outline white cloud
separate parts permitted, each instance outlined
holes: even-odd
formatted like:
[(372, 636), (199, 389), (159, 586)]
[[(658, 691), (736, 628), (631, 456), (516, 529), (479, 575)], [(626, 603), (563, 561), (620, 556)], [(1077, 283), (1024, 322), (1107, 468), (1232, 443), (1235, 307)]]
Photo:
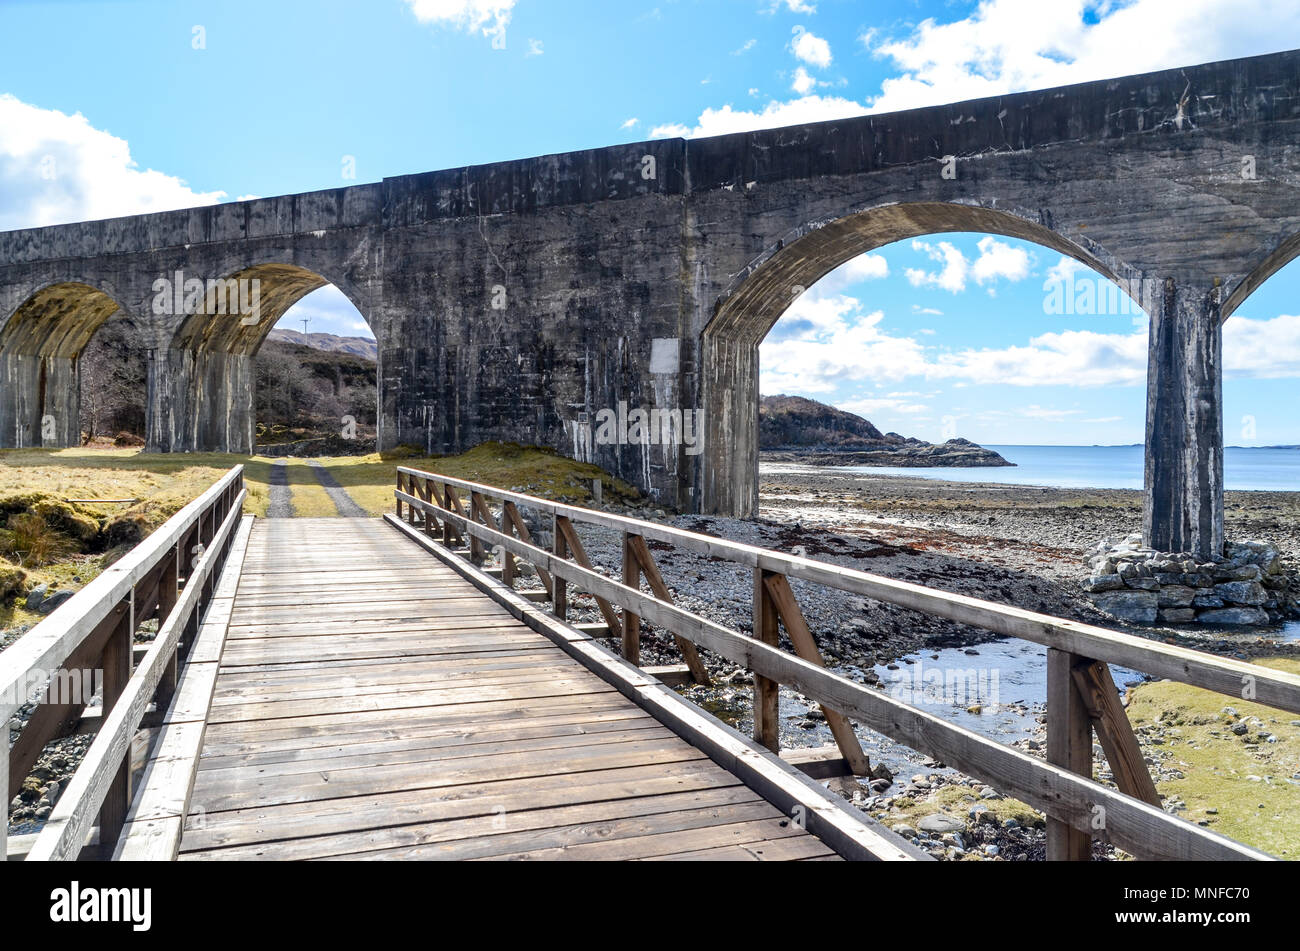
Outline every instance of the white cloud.
[(819, 69), (826, 69), (832, 64), (832, 52), (829, 44), (825, 39), (805, 30), (801, 27), (794, 27), (795, 38), (791, 43), (791, 51), (798, 60)]
[(1231, 378), (1269, 378), (1300, 377), (1300, 315), (1281, 315), (1274, 318), (1256, 320), (1238, 316), (1229, 318), (1224, 325), (1223, 351), (1225, 375)]
[(869, 418), (873, 414), (883, 410), (887, 410), (911, 415), (928, 411), (929, 407), (923, 404), (911, 403), (902, 399), (880, 398), (866, 398), (835, 402), (837, 407), (846, 411)]
[(504, 32), (511, 19), (516, 0), (406, 0), (417, 20), (422, 23), (455, 28), (468, 32), (481, 32), (486, 36), (497, 36)]
[(930, 378), (952, 378), (975, 384), (997, 384), (1017, 386), (1063, 385), (1088, 387), (1138, 385), (1146, 380), (1147, 339), (1144, 334), (1107, 334), (1090, 331), (1067, 330), (1039, 335), (1024, 345), (995, 349), (971, 349), (941, 354), (925, 371)]
[(981, 253), (972, 268), (972, 274), (977, 282), (982, 285), (1001, 278), (1010, 281), (1015, 282), (1025, 279), (1030, 273), (1031, 257), (1024, 248), (1011, 246), (991, 236), (986, 236), (979, 241), (977, 247)]
[(792, 84), (792, 89), (796, 92), (802, 95), (808, 94), (816, 87), (817, 83), (815, 79), (802, 67), (797, 67)]
[(197, 192), (182, 179), (155, 170), (138, 168), (126, 141), (94, 126), (80, 113), (71, 115), (22, 102), (10, 94), (0, 94), (0, 231), (161, 211), (218, 203), (227, 195), (223, 191)]
[[(1181, 0), (1176, 6), (1177, 29), (1171, 28), (1171, 0), (1135, 0), (1122, 4), (1107, 0), (983, 0), (970, 17), (945, 24), (930, 18), (905, 35), (888, 39), (875, 30), (862, 34), (861, 42), (878, 56), (893, 62), (900, 74), (882, 82), (880, 92), (865, 104), (847, 98), (807, 96), (788, 102), (772, 101), (760, 111), (740, 111), (728, 106), (706, 109), (692, 126), (682, 123), (662, 124), (663, 135), (701, 136), (779, 127), (952, 102), (1189, 64), (1251, 55), (1292, 45), (1280, 37), (1300, 35), (1300, 5), (1291, 0)], [(811, 14), (814, 5), (797, 0), (772, 0), (766, 12), (784, 9)], [(1097, 23), (1084, 22), (1085, 11)]]
[(629, 130), (638, 126), (640, 119), (633, 117), (625, 121), (620, 127), (623, 130)]
[(758, 41), (752, 38), (747, 41), (739, 48), (732, 52), (732, 56), (740, 56), (750, 51), (756, 47)]
[(825, 276), (811, 289), (812, 293), (822, 296), (830, 296), (846, 288), (858, 283), (886, 278), (890, 274), (887, 259), (879, 253), (867, 253), (854, 257)]
[(719, 109), (709, 108), (702, 113), (693, 128), (679, 123), (656, 126), (650, 135), (656, 138), (679, 136), (693, 138), (793, 125), (800, 125), (864, 115), (868, 111), (862, 104), (841, 97), (811, 95), (785, 102), (771, 101), (760, 111), (736, 110), (729, 104)]
[[(882, 83), (881, 94), (872, 101), (873, 111), (891, 111), (983, 97), (1250, 55), (1290, 46), (1283, 38), (1300, 34), (1300, 6), (1289, 0), (1181, 0), (1174, 6), (1167, 0), (1135, 0), (1123, 4), (1090, 0), (984, 0), (968, 18), (944, 24), (928, 18), (904, 38), (879, 40), (874, 35), (862, 39), (875, 54), (892, 61), (903, 73)], [(1171, 17), (1176, 18), (1177, 29), (1170, 29)]]
[[(971, 277), (982, 287), (999, 279), (1017, 282), (1029, 276), (1033, 258), (1025, 249), (1012, 246), (991, 236), (986, 236), (977, 243), (979, 253), (973, 262), (959, 249), (949, 242), (941, 241), (936, 243), (919, 240), (912, 241), (912, 249), (923, 253), (944, 266), (935, 272), (912, 267), (905, 271), (907, 278), (914, 287), (936, 287), (954, 293), (964, 292)], [(989, 287), (990, 296), (996, 296), (995, 288)]]
[(774, 13), (781, 9), (783, 6), (790, 12), (807, 15), (812, 15), (816, 13), (816, 5), (805, 0), (770, 0), (766, 13)]
[(526, 57), (534, 57), (544, 55), (544, 46), (543, 41), (533, 38), (528, 39), (529, 47)]
[(943, 263), (942, 270), (929, 272), (916, 268), (908, 268), (905, 272), (908, 281), (915, 287), (933, 286), (953, 293), (957, 293), (965, 290), (970, 267), (969, 263), (963, 252), (950, 242), (942, 241), (935, 243), (913, 240), (912, 249), (927, 254), (932, 260)]

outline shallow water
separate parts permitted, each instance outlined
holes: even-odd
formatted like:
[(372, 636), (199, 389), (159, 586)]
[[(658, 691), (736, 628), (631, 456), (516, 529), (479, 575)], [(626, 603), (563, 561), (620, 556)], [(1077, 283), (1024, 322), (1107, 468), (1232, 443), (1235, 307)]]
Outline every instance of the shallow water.
[[(971, 647), (924, 651), (898, 659), (895, 671), (883, 664), (873, 668), (891, 696), (1003, 744), (1035, 735), (1035, 714), (1042, 712), (1047, 697), (1047, 647), (1014, 639)], [(1143, 674), (1112, 665), (1112, 677), (1121, 689), (1144, 682)]]

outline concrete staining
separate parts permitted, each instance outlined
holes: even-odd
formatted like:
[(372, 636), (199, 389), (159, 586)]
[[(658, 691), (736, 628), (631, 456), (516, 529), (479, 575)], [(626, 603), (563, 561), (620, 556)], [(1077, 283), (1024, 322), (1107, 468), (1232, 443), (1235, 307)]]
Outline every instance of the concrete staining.
[[(155, 451), (252, 449), (252, 356), (279, 315), (322, 282), (333, 283), (358, 307), (378, 339), (380, 444), (451, 453), (493, 438), (550, 445), (605, 467), (664, 501), (687, 510), (747, 515), (757, 506), (758, 345), (798, 292), (852, 257), (898, 239), (951, 231), (988, 232), (1032, 240), (1071, 256), (1120, 284), (1153, 318), (1148, 393), (1147, 540), (1161, 549), (1211, 555), (1222, 545), (1221, 322), (1266, 278), (1300, 252), (1300, 51), (917, 110), (705, 139), (659, 141), (386, 179), (378, 184), (0, 235), (0, 446), (69, 445), (77, 439), (77, 354), (114, 304), (131, 314), (149, 347), (148, 444)], [(704, 451), (654, 439), (607, 443), (589, 437), (596, 414), (622, 405), (700, 413)], [(158, 313), (154, 283), (179, 271), (204, 281), (235, 278), (260, 281), (260, 319), (213, 312), (201, 293), (191, 313)]]

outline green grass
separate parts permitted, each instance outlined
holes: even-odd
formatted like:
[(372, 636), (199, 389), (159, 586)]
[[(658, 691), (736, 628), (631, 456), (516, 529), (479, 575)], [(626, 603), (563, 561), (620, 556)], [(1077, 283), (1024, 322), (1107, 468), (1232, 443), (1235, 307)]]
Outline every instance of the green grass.
[[(1166, 680), (1135, 688), (1128, 710), (1138, 732), (1159, 726), (1165, 732), (1165, 743), (1145, 750), (1167, 751), (1168, 762), (1186, 777), (1158, 783), (1162, 796), (1178, 795), (1188, 806), (1181, 815), (1194, 821), (1208, 820), (1210, 829), (1272, 854), (1292, 860), (1300, 858), (1300, 786), (1286, 781), (1300, 773), (1300, 727), (1294, 726), (1300, 716)], [(1274, 658), (1255, 661), (1264, 666), (1300, 675), (1300, 659)], [(1252, 717), (1259, 718), (1243, 738), (1231, 733), (1231, 724)], [(1277, 743), (1253, 742), (1262, 730), (1277, 737)], [(1237, 717), (1223, 713), (1226, 707), (1236, 711)]]

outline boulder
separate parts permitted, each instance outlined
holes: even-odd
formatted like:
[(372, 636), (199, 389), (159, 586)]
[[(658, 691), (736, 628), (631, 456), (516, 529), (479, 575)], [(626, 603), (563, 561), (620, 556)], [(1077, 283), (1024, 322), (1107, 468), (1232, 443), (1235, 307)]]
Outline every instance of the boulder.
[(918, 830), (934, 834), (957, 833), (965, 830), (966, 825), (964, 821), (956, 817), (941, 813), (936, 813), (922, 819), (918, 824)]
[(1090, 578), (1084, 587), (1088, 593), (1097, 593), (1121, 589), (1125, 587), (1125, 583), (1122, 577), (1117, 573), (1101, 575), (1096, 575)]
[(1196, 596), (1196, 590), (1186, 586), (1171, 584), (1161, 589), (1158, 593), (1158, 605), (1163, 608), (1182, 608), (1190, 606)]
[(1263, 604), (1267, 599), (1267, 595), (1263, 586), (1256, 581), (1234, 581), (1215, 585), (1214, 592), (1230, 604), (1250, 606), (1257, 606)]
[(1124, 621), (1150, 624), (1157, 620), (1159, 608), (1157, 594), (1147, 591), (1125, 590), (1099, 594), (1094, 597), (1094, 602), (1098, 609)]
[(41, 615), (47, 615), (53, 612), (57, 608), (74, 596), (74, 592), (65, 590), (63, 591), (58, 591), (44, 599), (40, 604), (37, 610)]
[(25, 604), (26, 609), (30, 611), (37, 611), (49, 589), (48, 584), (42, 583), (31, 589), (27, 596)]
[(1159, 620), (1164, 623), (1177, 624), (1183, 624), (1196, 622), (1197, 617), (1197, 611), (1189, 607), (1180, 607), (1176, 608), (1166, 608), (1159, 611)]

